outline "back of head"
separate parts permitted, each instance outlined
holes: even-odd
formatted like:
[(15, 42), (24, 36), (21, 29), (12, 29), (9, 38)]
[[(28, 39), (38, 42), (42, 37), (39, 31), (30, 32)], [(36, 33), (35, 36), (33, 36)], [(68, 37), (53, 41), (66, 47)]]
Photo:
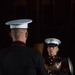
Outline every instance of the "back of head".
[(25, 37), (25, 36), (27, 33), (27, 29), (22, 29), (24, 28), (20, 29), (21, 28), (17, 29), (12, 29), (11, 31), (11, 35), (13, 39), (19, 39)]
[(9, 21), (4, 24), (9, 25), (10, 25), (11, 33), (11, 37), (12, 35), (13, 40), (18, 40), (28, 38), (26, 37), (27, 35), (28, 24), (32, 22), (32, 20), (30, 19), (18, 19), (16, 20)]

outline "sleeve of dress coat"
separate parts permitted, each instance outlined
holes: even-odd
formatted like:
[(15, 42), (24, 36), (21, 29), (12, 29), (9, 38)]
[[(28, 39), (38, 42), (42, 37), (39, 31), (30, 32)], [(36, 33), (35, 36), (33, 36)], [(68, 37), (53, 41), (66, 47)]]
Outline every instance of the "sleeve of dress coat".
[(38, 63), (37, 68), (37, 75), (48, 75), (45, 68), (44, 63), (43, 56), (40, 54), (39, 53), (38, 60), (37, 65)]
[(1, 66), (0, 67), (0, 75), (2, 75)]
[(0, 52), (0, 75), (4, 75), (3, 68), (3, 59), (5, 55), (7, 52), (5, 49), (1, 49)]
[(3, 75), (2, 70), (0, 65), (0, 75)]
[(0, 75), (4, 75), (1, 73), (3, 72), (2, 69), (2, 61), (3, 55), (1, 51), (0, 54)]

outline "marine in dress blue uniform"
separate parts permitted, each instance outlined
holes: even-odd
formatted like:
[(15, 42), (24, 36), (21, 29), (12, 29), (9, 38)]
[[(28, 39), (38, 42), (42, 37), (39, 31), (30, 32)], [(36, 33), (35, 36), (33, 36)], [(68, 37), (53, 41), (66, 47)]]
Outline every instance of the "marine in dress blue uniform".
[[(13, 35), (16, 36), (13, 34), (12, 36), (13, 40), (12, 45), (9, 47), (0, 51), (0, 75), (47, 75), (44, 65), (44, 62), (43, 57), (40, 53), (35, 50), (31, 49), (33, 48), (26, 47), (27, 33), (28, 24), (32, 22), (32, 20), (30, 19), (18, 19), (16, 20), (9, 21), (4, 24), (9, 25), (10, 25), (10, 28), (12, 33), (15, 32), (18, 36), (15, 38), (17, 38), (16, 40), (14, 39), (15, 37), (13, 37)], [(16, 32), (20, 31), (19, 30), (20, 28), (20, 30), (22, 34), (20, 34), (24, 37), (21, 38), (24, 38), (19, 40), (18, 37), (19, 36), (20, 36), (18, 32), (18, 34)], [(25, 29), (25, 33), (24, 33), (25, 35), (23, 36), (23, 32)], [(18, 28), (18, 31), (15, 30), (17, 30)]]
[(44, 60), (45, 64), (46, 71), (48, 72), (48, 75), (73, 75), (73, 66), (71, 62), (70, 58), (64, 58), (57, 56), (57, 52), (59, 51), (59, 46), (61, 43), (61, 41), (59, 39), (55, 38), (49, 38), (45, 39), (45, 42), (47, 46), (48, 55), (49, 56), (44, 58), (45, 62)]

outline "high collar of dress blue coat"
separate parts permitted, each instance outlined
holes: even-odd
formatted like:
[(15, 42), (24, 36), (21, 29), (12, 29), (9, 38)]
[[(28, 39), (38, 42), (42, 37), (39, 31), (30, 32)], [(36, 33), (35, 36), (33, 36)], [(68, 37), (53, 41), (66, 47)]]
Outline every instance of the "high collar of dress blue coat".
[(26, 46), (26, 44), (24, 42), (20, 41), (14, 41), (12, 44), (12, 46)]

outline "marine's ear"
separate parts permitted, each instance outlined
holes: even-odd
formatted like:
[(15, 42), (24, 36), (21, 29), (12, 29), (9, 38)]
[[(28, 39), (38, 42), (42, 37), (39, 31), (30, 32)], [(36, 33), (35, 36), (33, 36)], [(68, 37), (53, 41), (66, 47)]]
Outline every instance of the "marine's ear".
[(27, 39), (28, 35), (28, 31), (25, 32), (25, 36)]

